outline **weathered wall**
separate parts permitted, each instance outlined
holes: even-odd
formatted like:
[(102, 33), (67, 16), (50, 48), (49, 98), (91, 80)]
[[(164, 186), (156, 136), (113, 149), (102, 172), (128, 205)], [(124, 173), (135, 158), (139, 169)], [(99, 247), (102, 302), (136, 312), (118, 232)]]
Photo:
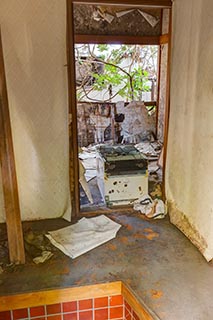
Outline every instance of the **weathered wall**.
[(172, 222), (178, 226), (192, 241), (201, 251), (207, 260), (213, 259), (213, 194), (212, 190), (213, 180), (213, 169), (212, 165), (213, 153), (213, 128), (212, 124), (213, 114), (213, 74), (212, 70), (213, 62), (213, 0), (176, 0), (174, 2), (172, 63), (171, 86), (171, 111), (169, 132), (168, 159), (166, 170), (166, 190), (171, 209), (170, 213)]
[(116, 12), (131, 9), (123, 7), (109, 6), (105, 7), (101, 6), (101, 9), (115, 16), (114, 20), (110, 23), (104, 20), (98, 21), (94, 19), (94, 10), (97, 6), (88, 5), (84, 4), (83, 5), (75, 4), (74, 7), (74, 18), (75, 34), (88, 34), (111, 35), (119, 35), (156, 36), (160, 35), (161, 29), (161, 22), (160, 24), (161, 14), (161, 9), (153, 9), (149, 10), (142, 9), (146, 12), (157, 18), (159, 21), (153, 28), (139, 12), (135, 10), (121, 17), (116, 17)]
[[(78, 115), (78, 140), (79, 146), (87, 146), (94, 143), (100, 143), (112, 139), (112, 122), (114, 126), (114, 141), (118, 143), (118, 137), (123, 134), (125, 142), (138, 143), (152, 133), (156, 135), (156, 114), (155, 110), (151, 115), (148, 111), (143, 102), (133, 102), (129, 103), (119, 102), (117, 103), (106, 103), (102, 104), (98, 103), (78, 103), (77, 107)], [(118, 124), (114, 119), (116, 114), (124, 114), (124, 120)], [(106, 132), (107, 128), (109, 132)]]
[[(21, 215), (23, 220), (27, 220), (43, 218), (52, 218), (60, 216), (66, 212), (70, 212), (68, 156), (68, 124), (67, 81), (65, 63), (66, 65), (66, 0), (47, 0), (43, 1), (25, 0), (20, 1), (14, 0), (0, 0), (0, 21), (2, 32), (3, 44), (12, 128), (20, 199)], [(4, 220), (2, 192), (0, 188), (0, 221)]]

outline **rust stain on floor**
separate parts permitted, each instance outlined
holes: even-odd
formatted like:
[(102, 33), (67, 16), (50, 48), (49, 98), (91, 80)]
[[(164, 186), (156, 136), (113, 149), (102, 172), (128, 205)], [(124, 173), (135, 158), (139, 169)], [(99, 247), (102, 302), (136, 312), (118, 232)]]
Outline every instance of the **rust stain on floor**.
[(163, 296), (163, 292), (159, 290), (153, 290), (152, 288), (151, 293), (151, 297), (154, 299), (158, 299), (162, 297)]
[(145, 234), (145, 238), (149, 240), (152, 240), (159, 237), (159, 233), (155, 232), (151, 229), (149, 228), (145, 228), (143, 231), (148, 234)]
[(120, 241), (125, 244), (128, 244), (129, 242), (129, 241), (128, 237), (124, 236), (120, 238)]
[(66, 266), (58, 273), (63, 274), (70, 274), (70, 267), (68, 266)]
[(142, 230), (147, 233), (150, 233), (155, 232), (150, 228), (146, 228)]
[(108, 244), (108, 248), (113, 251), (117, 250), (117, 246), (113, 244)]
[(146, 236), (143, 234), (139, 233), (135, 233), (133, 237), (136, 239), (144, 239)]

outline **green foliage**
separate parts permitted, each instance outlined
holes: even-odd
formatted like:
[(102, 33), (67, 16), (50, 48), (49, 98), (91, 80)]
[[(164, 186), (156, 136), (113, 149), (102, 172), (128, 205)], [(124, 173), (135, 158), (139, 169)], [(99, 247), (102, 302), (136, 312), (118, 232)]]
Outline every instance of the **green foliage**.
[[(106, 44), (101, 44), (91, 47), (87, 46), (88, 54), (86, 61), (81, 60), (81, 64), (87, 63), (87, 68), (89, 64), (90, 75), (93, 79), (92, 90), (99, 91), (107, 90), (110, 91), (109, 88), (112, 88), (113, 92), (112, 96), (120, 95), (122, 97), (126, 100), (142, 100), (142, 93), (150, 91), (149, 78), (150, 74), (146, 69), (148, 65), (143, 57), (147, 57), (147, 51), (149, 54), (149, 60), (153, 56), (157, 56), (157, 51), (152, 48), (145, 52), (142, 46), (130, 45), (122, 45), (113, 47)], [(77, 95), (78, 99), (85, 95), (88, 97), (86, 92), (88, 88), (86, 86), (83, 88), (77, 89)], [(94, 67), (96, 63), (102, 64), (102, 69), (98, 71), (98, 68)], [(117, 92), (114, 92), (116, 88)], [(149, 69), (150, 71), (150, 64)]]

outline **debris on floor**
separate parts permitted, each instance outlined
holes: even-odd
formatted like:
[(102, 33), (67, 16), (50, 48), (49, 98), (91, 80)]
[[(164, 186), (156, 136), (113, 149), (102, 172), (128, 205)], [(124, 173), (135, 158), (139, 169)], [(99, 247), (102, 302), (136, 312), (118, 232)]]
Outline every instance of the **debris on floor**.
[(154, 200), (148, 195), (144, 195), (139, 199), (134, 202), (134, 210), (139, 211), (146, 216), (151, 219), (163, 219), (166, 215), (167, 213), (166, 206), (162, 200), (158, 199), (154, 199)]
[(158, 160), (159, 157), (161, 152), (162, 146), (158, 141), (154, 141), (148, 142), (150, 141), (145, 141), (137, 144), (135, 146), (143, 155), (145, 157), (149, 160)]
[(89, 146), (87, 147), (82, 147), (79, 153), (79, 158), (85, 170), (85, 177), (87, 182), (96, 177), (97, 175), (96, 155), (96, 146)]
[(46, 236), (54, 246), (55, 246), (59, 249), (65, 254), (73, 259), (87, 252), (116, 237), (117, 232), (122, 226), (103, 215), (97, 217), (91, 218), (82, 218), (75, 224), (55, 231), (49, 232)]
[(43, 263), (48, 260), (54, 255), (51, 251), (51, 247), (49, 242), (45, 237), (43, 234), (34, 232), (31, 230), (27, 232), (24, 235), (25, 248), (28, 253), (32, 259), (34, 263), (38, 264)]
[(162, 196), (162, 187), (160, 183), (157, 183), (153, 188), (153, 189), (150, 193), (150, 194), (152, 198), (156, 198), (160, 199)]
[(41, 255), (33, 259), (33, 262), (36, 264), (44, 263), (46, 261), (50, 259), (53, 255), (53, 253), (49, 251), (42, 251)]
[[(86, 147), (81, 147), (79, 150), (80, 179), (81, 188), (80, 199), (81, 208), (85, 208), (98, 205), (98, 206), (102, 206), (106, 205), (105, 198), (105, 193), (101, 192), (100, 185), (103, 185), (102, 180), (99, 184), (100, 169), (100, 150), (104, 148), (109, 150), (117, 147), (120, 150), (126, 150), (129, 146), (126, 144), (113, 144), (109, 142), (106, 144), (100, 144), (90, 145)], [(133, 144), (130, 146), (138, 152), (142, 158), (148, 161), (148, 173), (149, 171), (148, 182), (149, 188), (143, 192), (148, 193), (154, 198), (161, 198), (162, 194), (161, 190), (161, 186), (157, 188), (156, 185), (162, 183), (162, 169), (158, 163), (162, 148), (162, 144), (156, 140), (151, 134), (151, 138), (146, 137), (146, 139), (135, 145)], [(123, 191), (119, 194), (115, 192), (109, 196), (118, 197), (122, 200), (121, 198), (123, 195), (123, 199), (127, 199)], [(112, 155), (116, 157), (116, 165), (120, 161), (117, 153)], [(138, 198), (143, 194), (135, 195), (134, 200)], [(123, 172), (118, 175), (121, 176), (125, 176)], [(139, 184), (139, 188), (142, 192), (141, 186)], [(122, 155), (124, 161), (124, 151)], [(127, 192), (127, 187), (123, 189)], [(125, 200), (121, 203), (125, 205)], [(110, 190), (114, 190), (113, 186)], [(118, 202), (114, 202), (116, 206)], [(105, 182), (107, 181), (101, 179)]]

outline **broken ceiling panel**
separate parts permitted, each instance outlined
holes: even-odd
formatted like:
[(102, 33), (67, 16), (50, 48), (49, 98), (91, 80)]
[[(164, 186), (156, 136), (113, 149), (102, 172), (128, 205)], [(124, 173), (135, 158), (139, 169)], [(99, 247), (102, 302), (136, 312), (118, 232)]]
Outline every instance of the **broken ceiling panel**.
[(86, 5), (74, 4), (74, 20), (75, 34), (80, 34), (113, 35), (142, 36), (159, 36), (161, 32), (161, 9), (148, 9), (132, 8), (113, 6), (104, 6)]
[(151, 26), (153, 28), (159, 23), (159, 19), (154, 16), (147, 13), (141, 10), (138, 10), (139, 12), (146, 20)]

